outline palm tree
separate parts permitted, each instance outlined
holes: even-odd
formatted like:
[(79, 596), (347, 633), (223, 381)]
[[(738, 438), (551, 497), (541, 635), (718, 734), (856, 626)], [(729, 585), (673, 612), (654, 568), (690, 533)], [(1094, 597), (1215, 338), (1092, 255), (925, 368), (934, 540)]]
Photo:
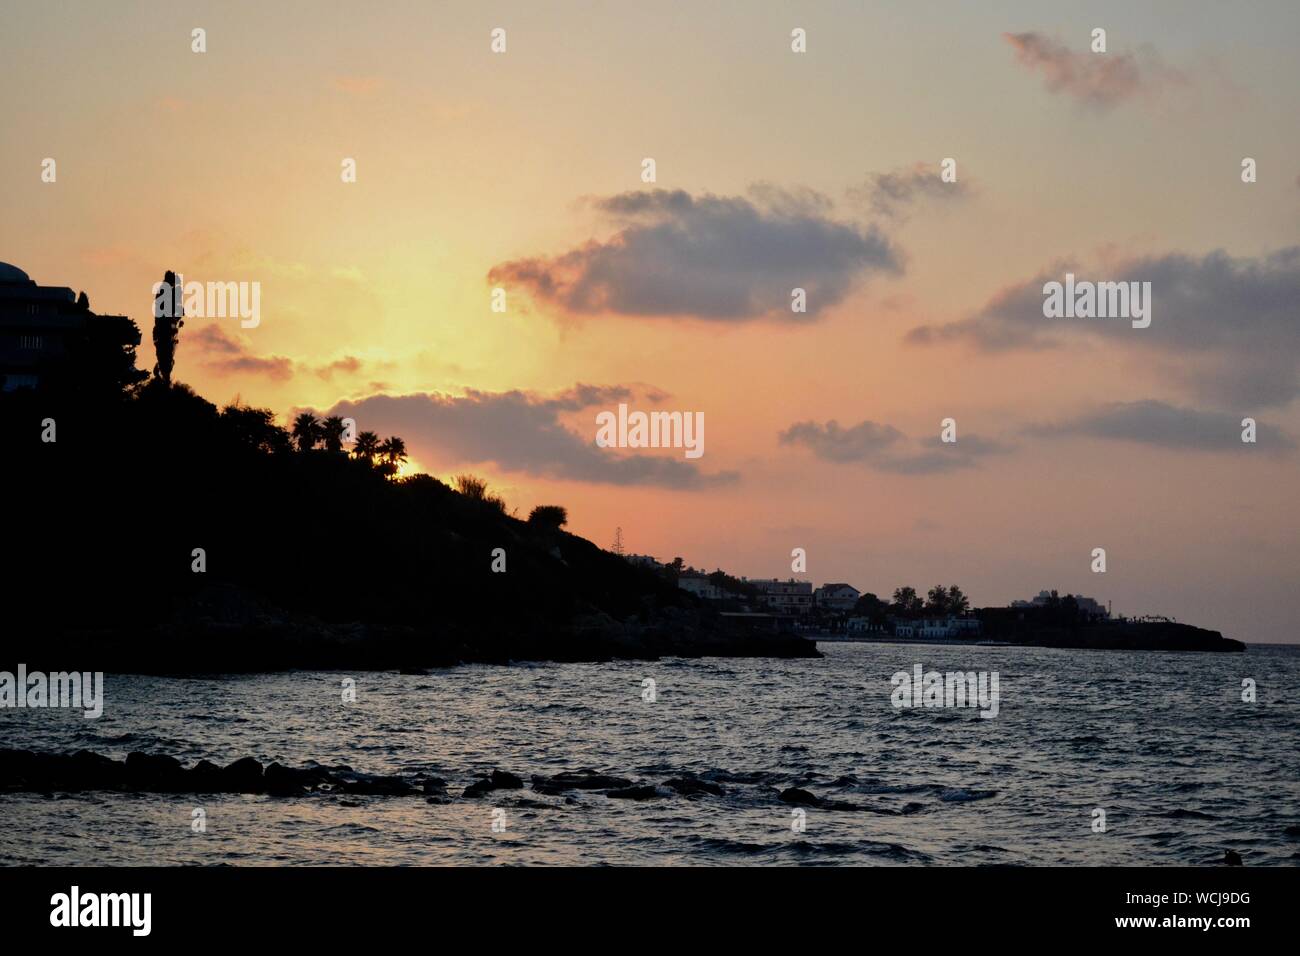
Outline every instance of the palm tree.
[(406, 460), (407, 456), (405, 444), (401, 438), (395, 436), (391, 436), (380, 444), (378, 451), (384, 458), (384, 471), (390, 475), (396, 474), (400, 463)]
[(313, 449), (320, 437), (320, 423), (316, 417), (310, 413), (304, 411), (293, 421), (292, 434), (297, 443), (300, 452), (305, 452)]
[(378, 435), (372, 431), (363, 431), (358, 434), (352, 450), (355, 456), (373, 464), (375, 457), (379, 454), (381, 443)]
[(320, 426), (320, 433), (326, 450), (332, 452), (341, 452), (345, 426), (341, 417), (331, 416), (326, 418)]

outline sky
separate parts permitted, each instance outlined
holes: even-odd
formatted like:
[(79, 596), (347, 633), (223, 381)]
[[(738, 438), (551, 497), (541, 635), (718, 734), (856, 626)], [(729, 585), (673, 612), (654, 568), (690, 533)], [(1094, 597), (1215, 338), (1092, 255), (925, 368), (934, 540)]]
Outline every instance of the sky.
[[(190, 317), (181, 333), (175, 375), (211, 400), (355, 417), (359, 428), (404, 437), (414, 471), (481, 474), (523, 517), (538, 503), (567, 506), (570, 530), (610, 547), (617, 527), (628, 551), (752, 577), (790, 577), (793, 548), (807, 552), (806, 578), (888, 595), (895, 587), (958, 583), (978, 605), (1001, 604), (1051, 588), (1111, 602), (1117, 613), (1167, 615), (1249, 641), (1295, 642), (1300, 539), (1297, 499), (1300, 375), (1300, 8), (1293, 3), (1108, 3), (242, 3), (9, 3), (0, 35), (0, 256), (43, 284), (85, 289), (96, 312), (131, 315), (145, 332), (139, 364), (149, 368), (152, 286), (171, 268), (190, 281), (259, 282), (260, 322)], [(1042, 286), (1069, 273), (1095, 281), (1151, 282), (1151, 321), (1044, 317)], [(618, 407), (704, 414), (706, 450), (597, 448), (596, 414)], [(1257, 441), (1240, 441), (1244, 417), (1257, 421)], [(806, 290), (806, 312), (791, 311), (793, 288)], [(955, 421), (956, 442), (939, 441), (944, 419)], [(1093, 549), (1106, 549), (1106, 572), (1093, 572)], [(1094, 28), (1106, 30), (1106, 52), (1092, 51)], [(956, 182), (940, 177), (942, 160), (955, 159)], [(44, 159), (56, 160), (55, 182), (42, 181)]]

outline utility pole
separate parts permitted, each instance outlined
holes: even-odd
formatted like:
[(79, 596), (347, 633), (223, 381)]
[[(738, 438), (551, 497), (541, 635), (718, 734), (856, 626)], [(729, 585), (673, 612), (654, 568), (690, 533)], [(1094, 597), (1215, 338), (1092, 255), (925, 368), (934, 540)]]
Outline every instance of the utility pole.
[(625, 554), (622, 531), (621, 526), (616, 528), (613, 545), (612, 546), (612, 552), (620, 556)]

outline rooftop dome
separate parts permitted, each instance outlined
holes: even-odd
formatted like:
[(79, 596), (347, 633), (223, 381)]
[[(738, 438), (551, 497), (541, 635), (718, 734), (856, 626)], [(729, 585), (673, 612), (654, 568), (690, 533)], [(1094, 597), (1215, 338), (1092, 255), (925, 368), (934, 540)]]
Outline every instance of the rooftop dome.
[(7, 263), (0, 262), (0, 283), (25, 283), (31, 281), (28, 275), (22, 270), (17, 267)]

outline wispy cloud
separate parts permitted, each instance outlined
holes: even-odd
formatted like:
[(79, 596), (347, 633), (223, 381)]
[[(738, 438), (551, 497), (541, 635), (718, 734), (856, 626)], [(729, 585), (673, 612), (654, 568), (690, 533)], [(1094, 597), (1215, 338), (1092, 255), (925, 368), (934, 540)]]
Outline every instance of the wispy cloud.
[(320, 364), (297, 361), (285, 356), (259, 354), (239, 338), (233, 337), (216, 324), (203, 325), (193, 330), (187, 329), (195, 320), (189, 320), (178, 353), (182, 361), (194, 358), (208, 370), (228, 376), (253, 375), (265, 377), (275, 381), (284, 381), (301, 374), (313, 375), (330, 381), (336, 375), (354, 375), (364, 371), (366, 363), (354, 356), (346, 356)]
[(1144, 47), (1136, 53), (1096, 53), (1089, 50), (1075, 50), (1036, 32), (1003, 33), (1003, 38), (1011, 45), (1020, 64), (1040, 76), (1048, 92), (1063, 94), (1085, 106), (1105, 110), (1140, 95), (1155, 93), (1171, 87), (1187, 85), (1185, 73), (1166, 65), (1152, 48)]
[(906, 210), (922, 200), (947, 202), (960, 201), (970, 196), (972, 191), (968, 181), (960, 177), (954, 182), (943, 182), (937, 163), (918, 162), (912, 166), (881, 173), (871, 174), (865, 184), (852, 188), (848, 192), (850, 199), (867, 207), (877, 215), (893, 219), (900, 218)]

